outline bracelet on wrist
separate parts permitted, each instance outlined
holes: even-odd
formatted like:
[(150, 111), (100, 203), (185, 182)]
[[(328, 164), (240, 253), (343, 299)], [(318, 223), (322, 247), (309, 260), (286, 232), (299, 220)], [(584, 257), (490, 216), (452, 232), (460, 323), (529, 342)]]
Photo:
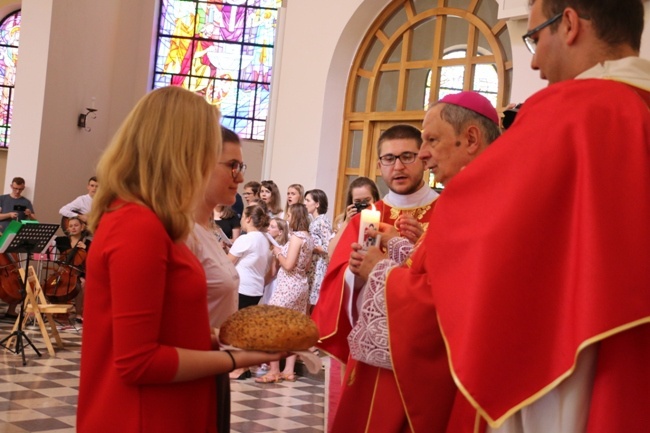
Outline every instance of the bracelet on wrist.
[(232, 369), (230, 370), (231, 372), (235, 370), (237, 368), (236, 363), (236, 362), (232, 353), (228, 350), (223, 351), (229, 356), (232, 362)]

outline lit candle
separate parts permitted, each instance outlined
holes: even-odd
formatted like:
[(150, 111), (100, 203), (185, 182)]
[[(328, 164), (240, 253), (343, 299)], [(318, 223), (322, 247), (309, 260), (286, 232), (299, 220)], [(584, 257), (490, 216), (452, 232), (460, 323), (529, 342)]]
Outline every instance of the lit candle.
[(362, 245), (364, 250), (371, 246), (373, 246), (377, 244), (379, 240), (379, 233), (375, 236), (370, 236), (366, 233), (368, 229), (373, 229), (379, 232), (379, 225), (381, 218), (381, 214), (373, 205), (371, 209), (364, 209), (361, 211), (358, 243)]

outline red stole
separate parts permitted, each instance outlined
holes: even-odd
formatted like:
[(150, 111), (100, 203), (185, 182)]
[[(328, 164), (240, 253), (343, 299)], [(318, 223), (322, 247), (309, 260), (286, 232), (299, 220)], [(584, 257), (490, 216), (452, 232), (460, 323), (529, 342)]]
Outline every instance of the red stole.
[[(431, 222), (444, 230), (429, 230), (425, 243), (432, 246), (426, 264), (452, 371), (459, 389), (478, 414), (495, 427), (512, 414), (541, 397), (570, 375), (582, 347), (599, 343), (598, 364), (592, 395), (588, 432), (639, 431), (647, 428), (646, 413), (650, 398), (650, 256), (650, 110), (629, 87), (609, 80), (573, 80), (555, 84), (535, 94), (525, 103), (512, 127), (475, 161), (448, 183)], [(454, 417), (449, 432), (464, 431), (475, 422), (474, 416)]]

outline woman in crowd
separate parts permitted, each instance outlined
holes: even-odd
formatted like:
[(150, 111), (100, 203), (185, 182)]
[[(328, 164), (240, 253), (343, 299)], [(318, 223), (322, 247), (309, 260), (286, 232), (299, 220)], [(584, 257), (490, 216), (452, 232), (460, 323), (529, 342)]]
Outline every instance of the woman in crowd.
[(309, 272), (310, 294), (309, 300), (310, 304), (310, 311), (317, 302), (319, 297), (320, 287), (329, 262), (328, 249), (329, 242), (332, 236), (332, 225), (330, 220), (326, 215), (328, 208), (328, 201), (326, 193), (319, 189), (314, 189), (307, 192), (305, 196), (305, 203), (307, 210), (312, 218), (309, 228), (310, 233), (314, 242), (314, 247), (312, 259), (312, 264)]
[(222, 204), (217, 204), (213, 211), (213, 219), (217, 226), (220, 228), (230, 244), (235, 241), (240, 234), (241, 230), (241, 226), (240, 219), (231, 206)]
[(261, 183), (254, 181), (248, 181), (244, 186), (244, 191), (242, 194), (246, 207), (260, 200), (260, 193)]
[(281, 206), (281, 201), (279, 189), (275, 183), (271, 180), (263, 180), (261, 183), (260, 193), (260, 197), (262, 201), (264, 201), (268, 210), (269, 217), (273, 218), (276, 217), (285, 218), (285, 216)]
[[(273, 245), (270, 246), (270, 265), (267, 271), (265, 282), (266, 283), (263, 296), (259, 304), (268, 304), (276, 284), (276, 278), (279, 267), (277, 261), (273, 255)], [(289, 231), (287, 222), (285, 220), (276, 217), (271, 219), (268, 230), (268, 234), (275, 240), (278, 245), (283, 246), (288, 242), (289, 236)]]
[(380, 200), (378, 189), (374, 181), (366, 177), (359, 177), (352, 181), (348, 188), (346, 199), (346, 206), (345, 211), (336, 217), (333, 226), (335, 235), (330, 242), (328, 248), (328, 253), (330, 257), (334, 250), (343, 231), (352, 217), (365, 208)]
[[(265, 279), (264, 293), (259, 303), (259, 304), (268, 305), (276, 284), (277, 278), (277, 273), (279, 269), (279, 265), (273, 254), (274, 244), (269, 244), (269, 263)], [(287, 221), (277, 217), (271, 219), (267, 233), (275, 240), (278, 245), (283, 246), (288, 242), (289, 236), (289, 231)], [(266, 363), (261, 365), (257, 373), (259, 375), (260, 371), (264, 372), (268, 371), (269, 366)]]
[(239, 366), (247, 366), (281, 358), (281, 354), (246, 351), (219, 351), (216, 336), (211, 332), (208, 313), (206, 278), (200, 263), (184, 242), (194, 227), (194, 213), (204, 196), (212, 172), (225, 162), (221, 160), (222, 145), (218, 110), (199, 96), (178, 87), (166, 87), (151, 92), (141, 100), (127, 117), (99, 162), (97, 174), (103, 185), (95, 195), (89, 228), (94, 232), (93, 246), (87, 260), (87, 275), (81, 373), (77, 417), (77, 431), (81, 433), (113, 431), (144, 432), (216, 432), (216, 396), (214, 375), (230, 371)]
[(285, 217), (289, 212), (289, 208), (292, 204), (296, 204), (298, 203), (303, 204), (304, 202), (305, 191), (303, 186), (300, 184), (291, 184), (287, 190), (287, 195), (284, 213)]
[[(310, 217), (304, 204), (295, 204), (290, 206), (289, 227), (291, 231), (289, 242), (282, 247), (274, 247), (274, 254), (280, 266), (277, 277), (277, 283), (270, 300), (269, 304), (293, 309), (306, 314), (309, 297), (309, 284), (307, 276), (313, 250), (313, 241), (309, 233)], [(269, 372), (265, 375), (255, 380), (260, 383), (275, 383), (283, 380), (292, 381), (296, 380), (294, 369), (296, 354), (286, 358), (285, 369), (280, 373), (279, 362), (271, 362)]]
[[(220, 161), (211, 175), (201, 204), (196, 208), (194, 229), (185, 243), (200, 261), (207, 279), (207, 303), (210, 327), (218, 329), (228, 317), (237, 311), (239, 278), (237, 271), (225, 252), (215, 234), (215, 221), (213, 217), (213, 209), (220, 206), (230, 209), (229, 205), (235, 202), (235, 195), (238, 184), (242, 183), (246, 166), (242, 161), (242, 152), (239, 137), (232, 131), (222, 126), (222, 139), (223, 145)], [(225, 372), (216, 376), (217, 398), (217, 424), (219, 432), (230, 432), (230, 390), (229, 377)], [(223, 202), (227, 205), (216, 205)]]

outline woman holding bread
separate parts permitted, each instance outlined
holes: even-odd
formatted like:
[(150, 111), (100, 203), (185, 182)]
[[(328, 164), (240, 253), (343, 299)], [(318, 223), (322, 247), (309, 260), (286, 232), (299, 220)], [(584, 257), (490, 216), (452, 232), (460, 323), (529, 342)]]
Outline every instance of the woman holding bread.
[[(221, 131), (223, 144), (221, 158), (225, 162), (218, 165), (212, 172), (206, 192), (201, 203), (196, 209), (194, 229), (185, 243), (200, 261), (207, 277), (207, 297), (210, 328), (219, 328), (238, 308), (238, 291), (240, 280), (236, 269), (229, 259), (222, 246), (222, 241), (218, 238), (216, 222), (213, 217), (215, 206), (229, 206), (234, 203), (237, 186), (244, 181), (245, 165), (242, 161), (242, 152), (240, 140), (236, 133), (222, 126)], [(228, 373), (216, 375), (217, 405), (217, 425), (220, 432), (230, 432), (230, 383)]]
[(280, 359), (282, 354), (239, 351), (233, 352), (219, 351), (216, 337), (210, 330), (207, 302), (206, 277), (200, 263), (184, 243), (194, 226), (194, 213), (204, 196), (213, 172), (225, 164), (232, 169), (231, 161), (224, 161), (218, 110), (199, 96), (177, 87), (165, 87), (149, 93), (133, 109), (102, 156), (97, 171), (102, 187), (95, 196), (89, 222), (94, 234), (93, 247), (88, 256), (81, 374), (77, 416), (77, 431), (81, 433), (117, 431), (138, 432), (217, 432), (215, 375), (243, 366)]
[[(281, 247), (274, 247), (274, 254), (280, 266), (277, 276), (276, 285), (268, 305), (280, 306), (306, 313), (309, 299), (309, 282), (307, 274), (310, 267), (314, 243), (309, 233), (310, 218), (306, 206), (302, 204), (294, 204), (289, 207), (288, 225), (291, 232), (289, 242)], [(286, 359), (284, 371), (280, 372), (278, 360), (270, 363), (269, 373), (255, 380), (260, 383), (275, 383), (283, 380), (296, 381), (294, 370), (296, 356), (292, 355)]]

